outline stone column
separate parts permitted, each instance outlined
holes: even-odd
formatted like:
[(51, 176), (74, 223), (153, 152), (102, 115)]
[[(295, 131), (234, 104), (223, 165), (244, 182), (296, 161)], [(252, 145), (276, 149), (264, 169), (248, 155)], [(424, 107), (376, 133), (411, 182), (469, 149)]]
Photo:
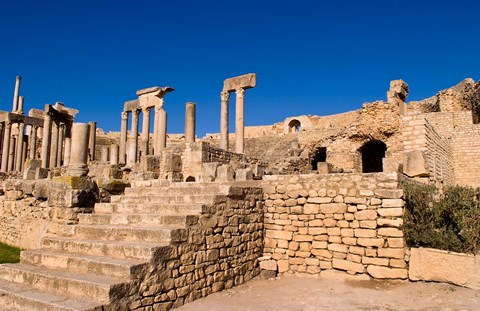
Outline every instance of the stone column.
[(32, 126), (34, 125), (30, 126), (30, 134), (29, 141), (30, 139), (29, 146), (29, 153), (28, 157), (31, 159), (35, 159), (36, 146), (37, 132), (37, 126)]
[(139, 112), (138, 110), (134, 110), (133, 112), (132, 110), (132, 117), (131, 138), (131, 144), (132, 144), (129, 149), (129, 163), (136, 163), (137, 161), (138, 145), (138, 120)]
[(245, 89), (241, 88), (236, 90), (236, 120), (235, 143), (235, 152), (242, 154), (244, 153), (244, 101)]
[(18, 113), (22, 114), (24, 113), (23, 109), (24, 105), (24, 96), (19, 96), (17, 111)]
[(92, 121), (87, 124), (90, 126), (89, 133), (89, 143), (88, 147), (89, 151), (89, 160), (91, 161), (95, 161), (95, 154), (96, 134), (96, 122), (95, 122)]
[(149, 153), (149, 144), (150, 124), (150, 108), (146, 108), (142, 109), (143, 114), (142, 135), (142, 141), (144, 153), (144, 155), (148, 155)]
[(65, 124), (60, 124), (59, 126), (57, 150), (57, 158), (56, 165), (57, 167), (61, 167), (62, 165), (62, 161), (64, 149), (63, 145), (65, 132)]
[(110, 145), (110, 164), (112, 165), (116, 165), (118, 164), (119, 150), (119, 146), (115, 144), (111, 144), (113, 145)]
[(18, 134), (16, 142), (15, 151), (15, 171), (20, 172), (22, 168), (22, 164), (23, 146), (23, 141), (24, 129), (25, 125), (23, 122), (18, 124)]
[[(9, 172), (13, 171), (14, 167), (15, 157), (15, 150), (16, 140), (14, 136), (15, 135), (10, 135), (10, 139), (8, 157), (8, 166), (7, 171)], [(18, 124), (12, 124), (12, 128), (16, 126), (18, 130)]]
[(65, 123), (65, 137), (64, 156), (63, 166), (68, 166), (70, 162), (71, 144), (71, 129), (72, 125), (71, 123), (67, 123), (66, 125)]
[(101, 150), (101, 162), (104, 163), (108, 163), (108, 152), (109, 154), (108, 146), (106, 145), (102, 145)]
[[(4, 123), (1, 123), (0, 121), (0, 151), (2, 150), (3, 144), (3, 137)], [(0, 152), (0, 158), (3, 153)], [(1, 163), (0, 165), (0, 172), (1, 170)]]
[(155, 154), (158, 155), (163, 151), (165, 150), (166, 146), (167, 123), (167, 115), (166, 111), (162, 108), (157, 109), (157, 117), (158, 115), (157, 123), (157, 127), (156, 132), (157, 136), (155, 150)]
[(22, 146), (23, 144), (22, 156), (21, 160), (20, 171), (22, 171), (23, 172), (26, 159), (27, 159), (27, 155), (28, 139), (27, 141), (26, 136), (24, 136), (23, 142)]
[(50, 115), (46, 114), (45, 116), (43, 130), (42, 146), (41, 153), (41, 163), (42, 161), (41, 167), (44, 168), (49, 168), (49, 154), (50, 150), (51, 134), (51, 127), (52, 123)]
[(68, 166), (66, 171), (68, 175), (73, 176), (86, 176), (88, 172), (88, 167), (87, 165), (89, 153), (88, 151), (89, 143), (89, 131), (91, 128), (90, 124), (84, 123), (73, 123), (72, 128), (71, 149), (69, 166)]
[(228, 150), (229, 138), (229, 126), (228, 113), (229, 99), (230, 93), (227, 91), (222, 91), (221, 94), (221, 100), (220, 133), (220, 148), (226, 150)]
[(185, 138), (187, 143), (191, 143), (195, 142), (195, 137), (196, 117), (196, 113), (195, 109), (196, 107), (195, 103), (190, 102), (186, 104), (186, 108), (185, 127)]
[(4, 127), (3, 144), (2, 152), (1, 167), (1, 171), (3, 172), (7, 172), (8, 166), (8, 157), (10, 140), (11, 130), (11, 122), (7, 120), (5, 123)]
[(19, 76), (17, 76), (16, 79), (15, 87), (14, 91), (13, 102), (12, 112), (16, 113), (18, 109), (19, 96), (20, 86), (21, 77)]
[(59, 124), (57, 121), (53, 121), (52, 123), (51, 138), (50, 151), (50, 155), (49, 168), (53, 168), (57, 167), (57, 152), (58, 146), (59, 128)]
[(126, 147), (127, 139), (128, 119), (128, 112), (124, 110), (121, 114), (121, 119), (122, 117), (121, 124), (120, 144), (119, 153), (119, 164), (123, 165), (126, 164)]

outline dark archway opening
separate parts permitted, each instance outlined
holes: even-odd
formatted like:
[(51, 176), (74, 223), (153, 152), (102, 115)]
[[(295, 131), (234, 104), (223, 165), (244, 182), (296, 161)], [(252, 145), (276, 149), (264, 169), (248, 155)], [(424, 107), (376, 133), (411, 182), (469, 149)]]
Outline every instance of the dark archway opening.
[(191, 176), (188, 176), (185, 181), (188, 182), (195, 182), (196, 180), (195, 181), (195, 177)]
[(360, 149), (362, 156), (362, 172), (365, 173), (379, 172), (383, 172), (383, 159), (385, 155), (387, 148), (386, 144), (381, 141), (376, 140), (372, 140), (365, 143)]
[(295, 119), (294, 119), (290, 121), (288, 125), (289, 129), (289, 132), (293, 133), (294, 132), (299, 132), (301, 128), (301, 122), (299, 120)]
[(327, 154), (327, 148), (325, 147), (319, 147), (321, 148), (317, 148), (311, 158), (311, 166), (312, 170), (316, 171), (318, 167), (317, 164), (319, 162), (326, 162)]

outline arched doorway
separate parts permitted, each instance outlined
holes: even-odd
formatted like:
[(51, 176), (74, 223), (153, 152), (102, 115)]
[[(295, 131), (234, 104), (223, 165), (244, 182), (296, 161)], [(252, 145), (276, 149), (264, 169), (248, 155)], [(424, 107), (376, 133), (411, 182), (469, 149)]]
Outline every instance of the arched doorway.
[(299, 120), (295, 119), (294, 119), (290, 121), (288, 125), (290, 133), (299, 132), (301, 128), (301, 122)]
[(325, 147), (321, 147), (316, 149), (311, 158), (311, 166), (312, 170), (316, 171), (318, 167), (317, 168), (317, 163), (320, 162), (326, 162), (327, 154), (327, 148)]
[(377, 140), (373, 140), (365, 143), (360, 149), (362, 157), (362, 173), (383, 172), (383, 159), (385, 155), (387, 148), (386, 144), (381, 141)]

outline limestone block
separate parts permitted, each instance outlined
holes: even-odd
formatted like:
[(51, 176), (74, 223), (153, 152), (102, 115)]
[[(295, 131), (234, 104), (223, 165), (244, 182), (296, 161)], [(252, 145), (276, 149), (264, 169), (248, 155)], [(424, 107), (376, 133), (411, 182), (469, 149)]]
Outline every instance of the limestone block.
[(363, 264), (340, 259), (335, 259), (335, 257), (332, 261), (332, 264), (333, 268), (341, 270), (351, 271), (359, 273), (364, 273), (365, 271)]
[(234, 91), (239, 88), (247, 89), (250, 88), (254, 88), (256, 85), (256, 74), (252, 73), (248, 73), (250, 74), (241, 75), (241, 76), (234, 77), (224, 80), (224, 85), (223, 90), (226, 91)]
[(354, 215), (355, 219), (360, 220), (375, 220), (377, 217), (377, 212), (374, 210), (363, 210), (361, 211), (355, 212)]
[(428, 177), (429, 175), (428, 164), (426, 156), (424, 151), (414, 150), (404, 153), (403, 164), (403, 173), (410, 177)]
[(347, 211), (347, 205), (344, 203), (330, 203), (328, 204), (322, 204), (320, 207), (320, 211), (325, 214), (344, 213)]
[(361, 246), (370, 247), (380, 247), (384, 245), (384, 239), (382, 238), (358, 238), (357, 240), (357, 244)]
[(234, 171), (232, 167), (229, 165), (225, 164), (220, 166), (217, 168), (217, 176), (216, 181), (234, 181)]
[(317, 173), (320, 174), (329, 174), (331, 170), (331, 164), (326, 162), (318, 162), (317, 165)]
[(242, 181), (253, 180), (253, 172), (250, 168), (246, 168), (244, 169), (240, 169), (236, 170), (235, 175), (235, 179), (238, 181)]
[(313, 203), (320, 204), (327, 203), (331, 203), (333, 199), (329, 197), (309, 197), (307, 200), (308, 203)]
[(367, 273), (374, 278), (383, 279), (406, 279), (408, 276), (408, 269), (392, 268), (382, 266), (370, 265), (367, 268)]
[(474, 289), (480, 289), (480, 258), (477, 256), (440, 250), (425, 248), (412, 248), (410, 253), (409, 274), (410, 280), (415, 281), (421, 280), (452, 283), (458, 285)]
[(217, 171), (218, 167), (222, 164), (219, 162), (211, 162), (209, 163), (203, 163), (202, 166), (202, 176), (211, 176), (214, 180), (217, 176)]

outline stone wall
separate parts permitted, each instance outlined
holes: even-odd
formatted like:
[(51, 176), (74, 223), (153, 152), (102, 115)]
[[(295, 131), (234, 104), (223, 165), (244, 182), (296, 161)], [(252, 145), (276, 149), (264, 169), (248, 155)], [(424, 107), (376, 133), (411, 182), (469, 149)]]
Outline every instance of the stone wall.
[(264, 181), (265, 215), (265, 245), (261, 265), (263, 269), (277, 271), (281, 273), (300, 273), (317, 274), (324, 270), (336, 269), (346, 271), (351, 274), (367, 274), (374, 278), (386, 278), (403, 279), (407, 278), (407, 268), (408, 254), (402, 232), (399, 228), (403, 222), (403, 190), (399, 189), (397, 173), (373, 173), (371, 174), (339, 174), (319, 175), (267, 176)]
[(130, 294), (107, 306), (105, 310), (123, 310), (127, 305), (129, 310), (166, 310), (168, 310), (208, 295), (243, 283), (251, 279), (260, 273), (258, 259), (262, 254), (263, 230), (263, 219), (262, 188), (231, 187), (227, 196), (218, 196), (214, 204), (205, 206), (200, 216), (191, 216), (189, 220), (188, 233), (184, 236), (180, 235), (173, 237), (176, 242), (159, 250), (148, 266), (137, 272)]

